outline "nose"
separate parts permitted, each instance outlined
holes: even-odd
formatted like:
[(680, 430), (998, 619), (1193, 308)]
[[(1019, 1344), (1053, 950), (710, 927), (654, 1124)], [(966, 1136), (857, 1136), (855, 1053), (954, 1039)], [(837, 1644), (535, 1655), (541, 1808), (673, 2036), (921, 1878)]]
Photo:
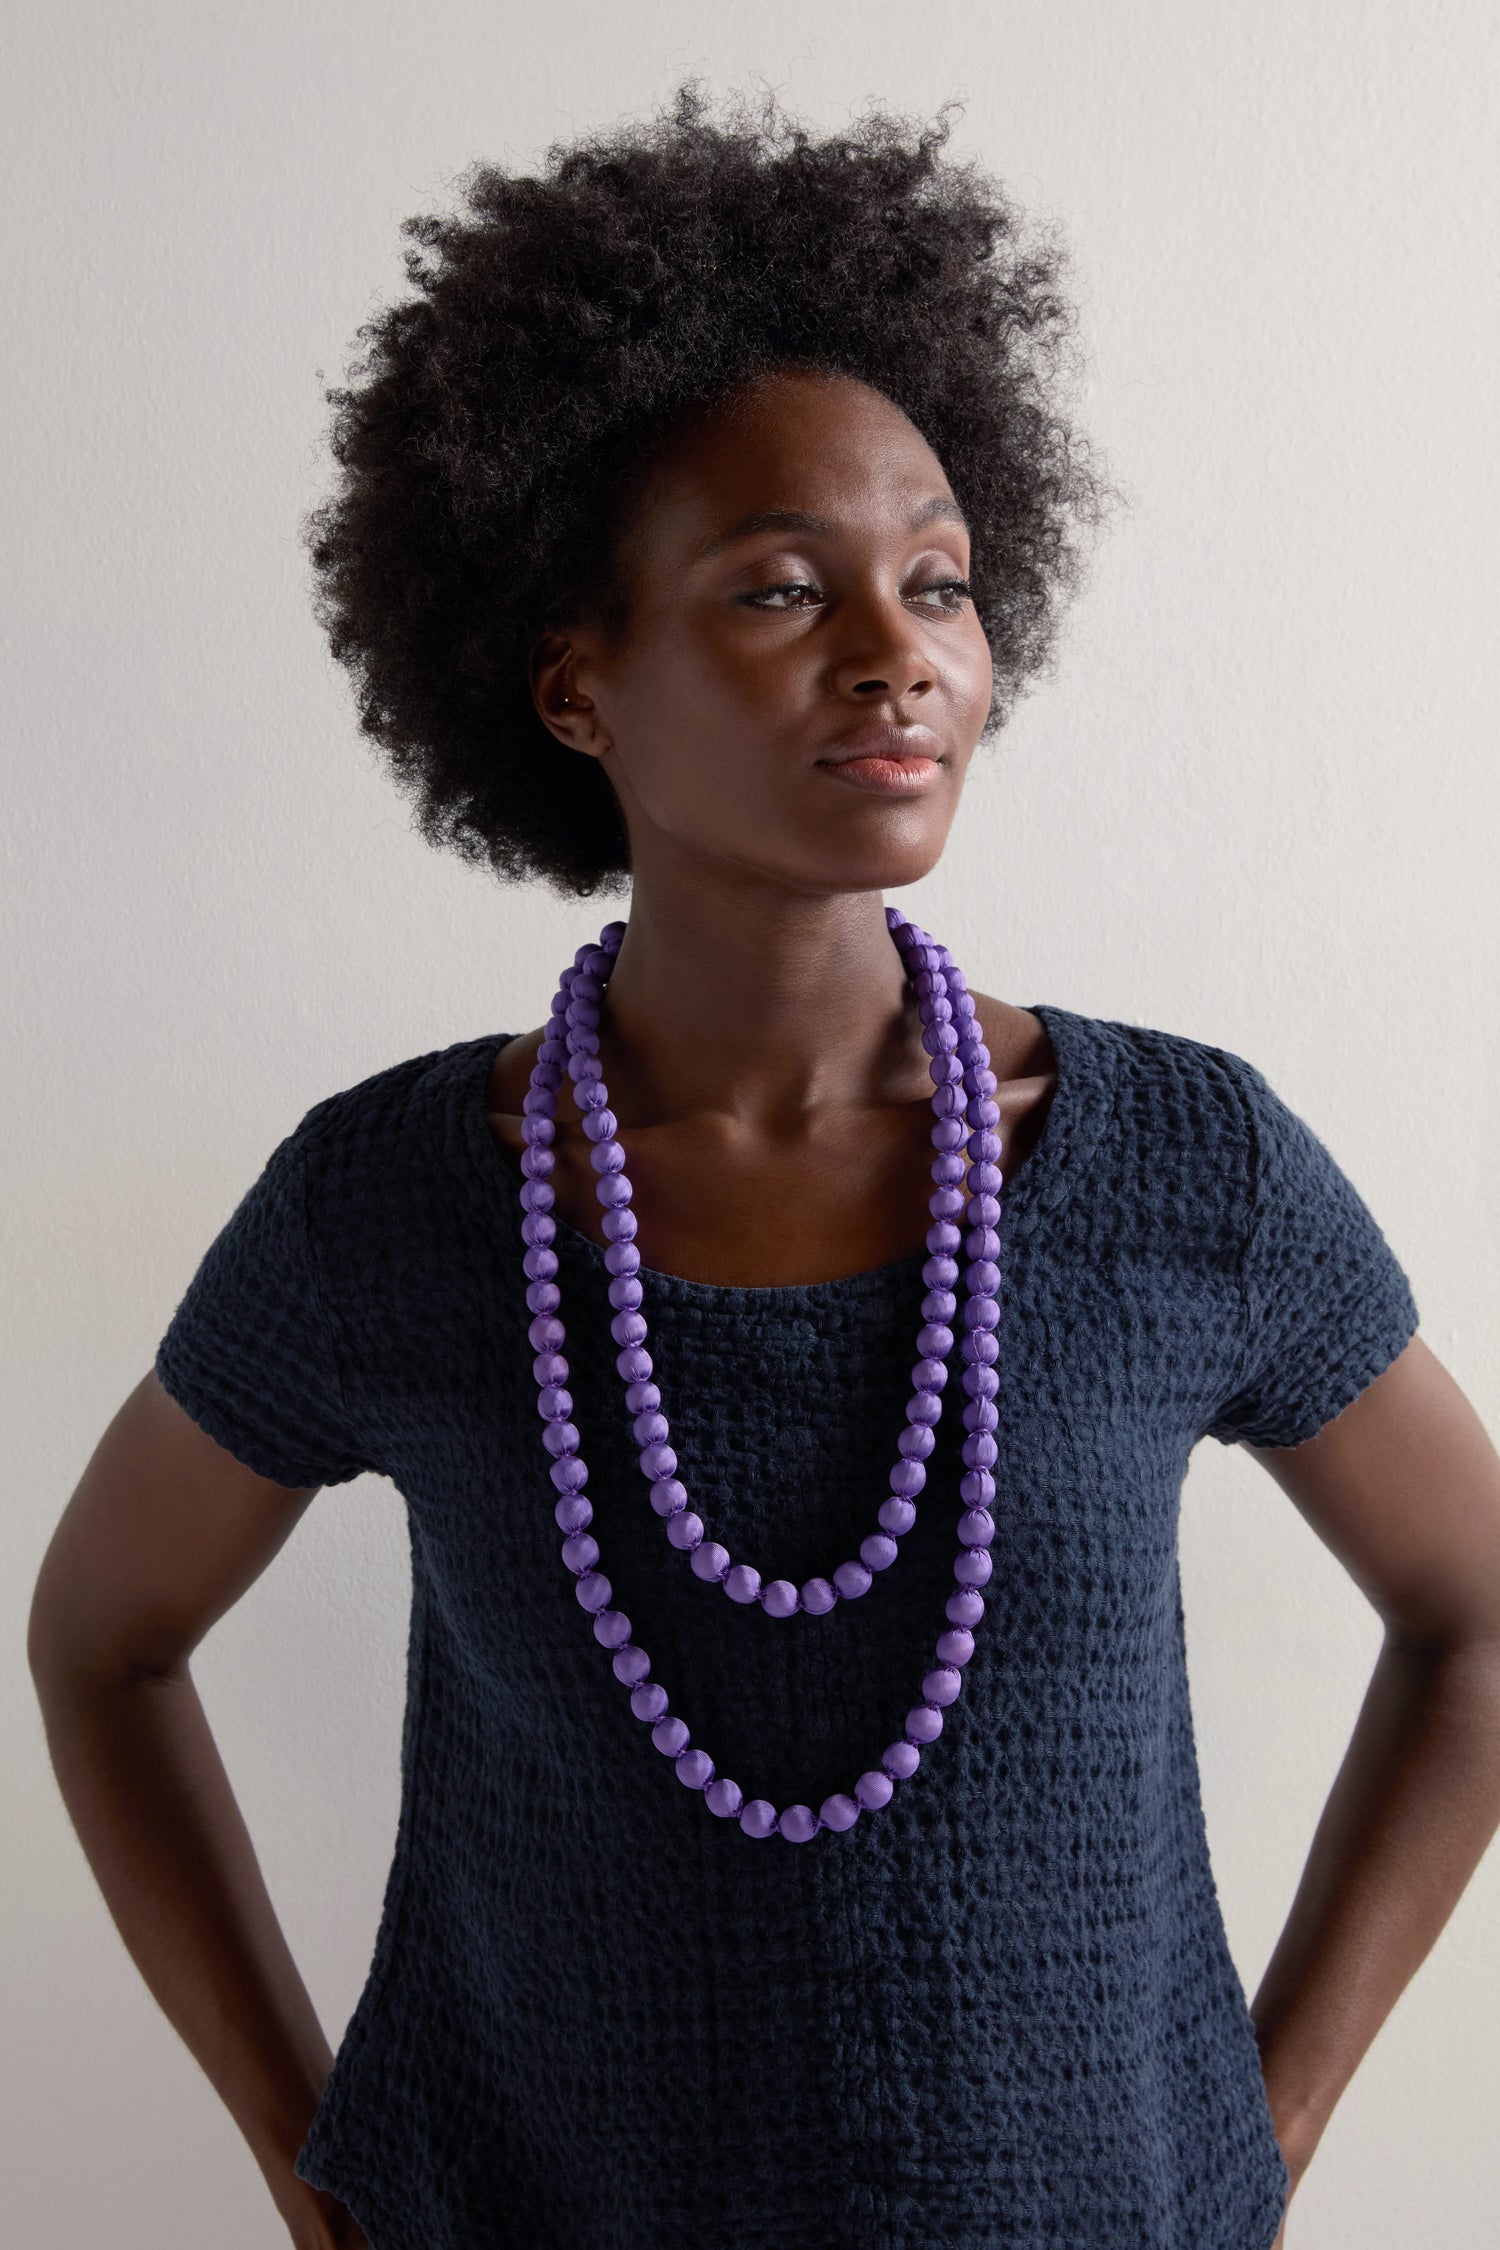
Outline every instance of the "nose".
[(883, 698), (893, 700), (925, 694), (936, 682), (932, 655), (898, 595), (873, 592), (860, 599), (850, 599), (846, 606), (843, 650), (833, 668), (833, 686), (838, 694), (864, 700)]

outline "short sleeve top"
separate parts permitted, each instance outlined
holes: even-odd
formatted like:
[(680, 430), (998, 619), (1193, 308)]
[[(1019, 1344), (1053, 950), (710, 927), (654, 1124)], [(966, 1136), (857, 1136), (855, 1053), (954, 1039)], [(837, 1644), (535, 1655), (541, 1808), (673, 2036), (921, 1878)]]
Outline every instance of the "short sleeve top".
[[(403, 1496), (413, 1561), (400, 1824), (369, 1972), (296, 2168), (350, 2207), (376, 2250), (798, 2250), (814, 2242), (867, 2250), (1268, 2250), (1289, 2185), (1208, 1860), (1188, 1691), (1177, 1545), (1179, 1491), (1196, 1442), (1298, 1445), (1340, 1412), (1399, 1354), (1418, 1324), (1409, 1280), (1364, 1201), (1324, 1144), (1243, 1057), (1182, 1035), (1036, 1004), (1057, 1053), (1058, 1085), (1039, 1141), (1002, 1192), (994, 1567), (959, 1698), (888, 1805), (800, 1845), (716, 1818), (638, 1717), (564, 1564), (533, 1367), (518, 1178), (490, 1135), (483, 1098), (500, 1033), (410, 1058), (316, 1104), (274, 1152), (199, 1264), (158, 1348), (159, 1379), (203, 1429), (258, 1472), (295, 1487), (383, 1476)], [(963, 1471), (962, 1393), (947, 1394), (916, 1515), (895, 1563), (826, 1616), (776, 1619), (695, 1576), (651, 1509), (611, 1332), (610, 1272), (596, 1243), (558, 1219), (560, 1313), (601, 1566), (691, 1737), (750, 1796), (820, 1806), (901, 1740), (947, 1617)], [(857, 1553), (888, 1493), (916, 1355), (925, 1250), (820, 1284), (726, 1288), (640, 1268), (653, 1366), (688, 1502), (735, 1558), (799, 1584)]]

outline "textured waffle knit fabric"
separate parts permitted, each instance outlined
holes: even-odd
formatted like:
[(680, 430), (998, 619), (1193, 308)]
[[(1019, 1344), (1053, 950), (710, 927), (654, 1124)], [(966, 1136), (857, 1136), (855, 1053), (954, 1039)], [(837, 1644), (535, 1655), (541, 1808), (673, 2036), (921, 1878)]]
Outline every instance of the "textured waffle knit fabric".
[[(890, 1805), (805, 1845), (749, 1838), (682, 1783), (632, 1709), (562, 1563), (527, 1334), (518, 1174), (487, 1128), (482, 1098), (499, 1034), (406, 1060), (316, 1104), (275, 1151), (201, 1260), (158, 1348), (157, 1375), (194, 1420), (253, 1470), (293, 1487), (385, 1477), (404, 1499), (413, 1575), (399, 1827), (369, 1974), (297, 2164), (302, 2178), (344, 2200), (379, 2250), (1268, 2250), (1287, 2195), (1243, 1986), (1230, 1957), (1206, 1844), (1187, 1682), (1177, 1545), (1180, 1486), (1198, 1440), (1296, 1445), (1341, 1411), (1403, 1348), (1418, 1320), (1407, 1278), (1362, 1199), (1323, 1144), (1243, 1058), (1181, 1035), (1036, 1005), (1055, 1046), (1059, 1082), (1038, 1143), (1002, 1191), (996, 1567), (958, 1704)], [(780, 1622), (696, 1579), (649, 1506), (614, 1358), (603, 1251), (559, 1220), (561, 1315), (603, 1569), (694, 1740), (751, 1796), (816, 1805), (881, 1761), (932, 1662), (955, 1555), (963, 1396), (952, 1376), (915, 1528), (863, 1598)], [(808, 1286), (714, 1286), (643, 1268), (649, 1346), (689, 1500), (733, 1556), (795, 1581), (830, 1572), (875, 1526), (911, 1387), (924, 1251)]]

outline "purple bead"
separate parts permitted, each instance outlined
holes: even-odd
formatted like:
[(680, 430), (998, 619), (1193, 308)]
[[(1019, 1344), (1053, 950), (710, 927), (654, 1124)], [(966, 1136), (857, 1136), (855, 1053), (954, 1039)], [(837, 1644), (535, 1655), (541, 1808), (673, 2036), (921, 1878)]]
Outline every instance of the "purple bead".
[(920, 1750), (916, 1745), (903, 1739), (888, 1746), (882, 1757), (882, 1763), (888, 1774), (897, 1779), (906, 1779), (915, 1773), (920, 1762)]
[(722, 1818), (733, 1818), (739, 1815), (744, 1801), (741, 1787), (729, 1777), (718, 1777), (710, 1782), (705, 1790), (705, 1801), (716, 1816)]
[(774, 1806), (764, 1799), (755, 1799), (744, 1805), (738, 1816), (741, 1829), (746, 1835), (759, 1839), (767, 1837), (776, 1829), (777, 1818)]
[(671, 1445), (663, 1443), (652, 1443), (645, 1446), (640, 1455), (640, 1465), (643, 1473), (653, 1481), (673, 1475), (678, 1465), (677, 1456)]
[(958, 1527), (958, 1536), (961, 1543), (971, 1548), (986, 1547), (992, 1542), (995, 1535), (995, 1526), (993, 1518), (986, 1509), (976, 1507), (966, 1511), (960, 1519)]
[(936, 1652), (942, 1663), (962, 1666), (967, 1663), (973, 1655), (974, 1643), (972, 1632), (966, 1628), (959, 1626), (943, 1633), (936, 1644)]
[(894, 1496), (881, 1505), (878, 1515), (878, 1520), (886, 1532), (899, 1537), (910, 1531), (916, 1520), (917, 1510), (909, 1499)]
[(728, 1572), (723, 1581), (726, 1592), (731, 1599), (740, 1604), (747, 1604), (755, 1601), (759, 1595), (761, 1582), (759, 1572), (752, 1567), (744, 1564), (736, 1564)]
[(609, 1606), (612, 1590), (611, 1582), (601, 1572), (591, 1571), (575, 1581), (575, 1594), (581, 1606), (592, 1613)]
[(854, 1795), (864, 1809), (879, 1809), (888, 1803), (893, 1793), (893, 1786), (890, 1776), (883, 1771), (871, 1769), (860, 1776), (855, 1786)]
[(784, 1579), (772, 1580), (765, 1588), (762, 1603), (765, 1613), (780, 1619), (795, 1613), (800, 1603), (796, 1586)]
[(960, 1587), (947, 1597), (945, 1604), (945, 1613), (954, 1626), (973, 1628), (979, 1624), (985, 1613), (986, 1605), (983, 1596), (974, 1588)]
[(988, 1548), (965, 1548), (956, 1559), (954, 1566), (954, 1577), (960, 1584), (972, 1587), (978, 1587), (987, 1584), (993, 1572), (993, 1563)]
[(699, 1544), (703, 1537), (704, 1527), (700, 1518), (692, 1510), (685, 1510), (669, 1518), (667, 1529), (668, 1541), (680, 1550), (691, 1550)]
[(798, 1843), (812, 1840), (818, 1832), (818, 1818), (806, 1804), (794, 1803), (783, 1810), (777, 1824), (780, 1833), (786, 1840)]
[(730, 1562), (729, 1552), (722, 1545), (714, 1541), (704, 1540), (693, 1548), (690, 1566), (695, 1575), (706, 1581), (713, 1582), (721, 1579)]
[(687, 1497), (686, 1490), (680, 1481), (674, 1478), (658, 1480), (653, 1484), (650, 1495), (650, 1502), (655, 1512), (664, 1518), (680, 1513), (686, 1509)]
[(867, 1591), (872, 1581), (872, 1574), (869, 1568), (862, 1563), (850, 1560), (840, 1564), (834, 1572), (834, 1583), (840, 1595), (846, 1599), (857, 1599)]
[(870, 1572), (879, 1572), (889, 1567), (897, 1558), (899, 1551), (897, 1540), (885, 1533), (870, 1534), (861, 1542), (860, 1559)]
[(843, 1793), (831, 1795), (824, 1800), (819, 1810), (819, 1819), (824, 1828), (837, 1832), (844, 1832), (853, 1826), (859, 1815), (860, 1806), (854, 1797)]
[(638, 1686), (633, 1690), (630, 1700), (633, 1715), (643, 1722), (653, 1722), (659, 1719), (666, 1710), (668, 1701), (666, 1690), (659, 1683), (647, 1682)]
[(652, 1744), (663, 1754), (675, 1758), (686, 1748), (690, 1739), (690, 1734), (685, 1722), (677, 1715), (668, 1715), (659, 1719), (652, 1728)]
[(570, 1534), (583, 1530), (592, 1521), (593, 1511), (591, 1502), (583, 1493), (572, 1493), (560, 1498), (554, 1508), (554, 1518), (560, 1529)]
[(599, 1559), (599, 1550), (597, 1542), (589, 1532), (578, 1532), (564, 1541), (561, 1551), (566, 1566), (576, 1574), (590, 1571)]
[(826, 1578), (814, 1577), (804, 1582), (800, 1592), (801, 1606), (806, 1613), (816, 1616), (825, 1614), (834, 1607), (837, 1596), (834, 1588)]
[(647, 1652), (635, 1645), (626, 1645), (618, 1650), (612, 1659), (612, 1668), (617, 1679), (623, 1684), (632, 1685), (644, 1680), (650, 1669), (650, 1660)]
[(891, 1467), (889, 1482), (892, 1492), (899, 1497), (911, 1500), (924, 1489), (926, 1481), (926, 1471), (919, 1459), (904, 1457)]
[(904, 1724), (904, 1731), (908, 1740), (917, 1743), (929, 1743), (939, 1737), (943, 1727), (942, 1710), (924, 1703), (913, 1707), (907, 1712)]
[(923, 1679), (921, 1692), (924, 1702), (941, 1707), (952, 1704), (961, 1693), (962, 1679), (961, 1672), (950, 1666), (943, 1666), (929, 1671)]
[(702, 1790), (714, 1777), (714, 1763), (711, 1757), (702, 1749), (690, 1748), (677, 1756), (675, 1768), (678, 1779), (686, 1786)]
[(631, 1621), (627, 1614), (612, 1607), (597, 1613), (594, 1618), (593, 1629), (596, 1640), (603, 1646), (613, 1649), (621, 1648), (630, 1639)]

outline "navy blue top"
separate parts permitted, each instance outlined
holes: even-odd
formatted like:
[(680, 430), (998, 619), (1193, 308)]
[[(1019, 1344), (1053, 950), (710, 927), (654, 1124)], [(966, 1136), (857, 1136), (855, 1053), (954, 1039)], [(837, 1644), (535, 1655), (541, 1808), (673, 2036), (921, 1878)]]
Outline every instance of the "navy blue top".
[[(1244, 1991), (1230, 1957), (1206, 1846), (1187, 1681), (1176, 1539), (1183, 1472), (1200, 1438), (1283, 1447), (1311, 1437), (1394, 1359), (1418, 1323), (1405, 1272), (1329, 1150), (1243, 1058), (1184, 1036), (1040, 1005), (1059, 1082), (1038, 1143), (1002, 1191), (996, 1568), (960, 1699), (916, 1775), (845, 1834), (753, 1841), (683, 1785), (632, 1709), (562, 1564), (527, 1331), (518, 1177), (483, 1111), (496, 1033), (404, 1061), (316, 1104), (277, 1148), (200, 1262), (155, 1357), (160, 1381), (211, 1437), (288, 1487), (386, 1476), (405, 1500), (413, 1576), (399, 1829), (370, 1970), (296, 2169), (350, 2206), (376, 2250), (872, 2250), (1267, 2250), (1287, 2194)], [(880, 1761), (932, 1662), (956, 1550), (962, 1397), (952, 1380), (915, 1528), (863, 1598), (780, 1622), (696, 1579), (649, 1506), (615, 1361), (602, 1249), (559, 1219), (562, 1318), (602, 1565), (694, 1739), (751, 1795), (816, 1805)], [(650, 1348), (689, 1501), (732, 1555), (798, 1583), (856, 1552), (886, 1494), (915, 1359), (924, 1251), (820, 1284), (718, 1287), (642, 1268)]]

